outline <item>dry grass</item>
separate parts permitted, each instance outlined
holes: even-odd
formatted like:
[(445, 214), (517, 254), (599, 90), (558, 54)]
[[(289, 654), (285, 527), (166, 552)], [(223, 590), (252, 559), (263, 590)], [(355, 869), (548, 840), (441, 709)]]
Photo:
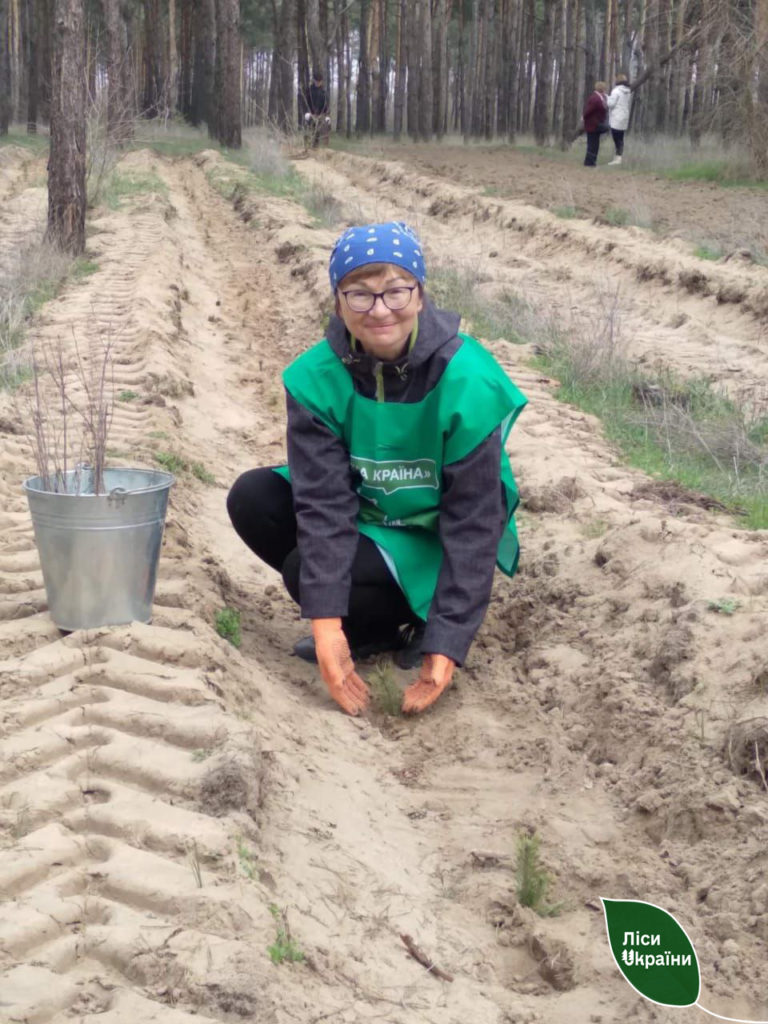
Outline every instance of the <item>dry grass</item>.
[(599, 319), (568, 331), (550, 330), (537, 345), (543, 367), (561, 382), (558, 397), (600, 417), (609, 438), (617, 442), (632, 463), (659, 480), (675, 480), (690, 489), (719, 500), (723, 506), (745, 517), (745, 524), (758, 529), (768, 526), (768, 416), (757, 395), (750, 401), (736, 401), (704, 379), (684, 379), (663, 368), (650, 375), (630, 360), (621, 322), (621, 298), (618, 292), (604, 295), (602, 314)]
[(35, 240), (3, 255), (0, 265), (0, 388), (13, 388), (19, 381), (28, 377), (31, 371), (31, 355), (23, 346), (28, 320), (42, 304), (55, 296), (70, 272), (73, 264), (72, 257), (45, 242)]

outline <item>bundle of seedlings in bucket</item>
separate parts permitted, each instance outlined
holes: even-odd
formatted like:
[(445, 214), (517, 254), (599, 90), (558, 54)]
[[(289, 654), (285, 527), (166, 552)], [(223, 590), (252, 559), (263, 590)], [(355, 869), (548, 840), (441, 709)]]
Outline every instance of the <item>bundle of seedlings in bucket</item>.
[(69, 361), (61, 344), (35, 353), (32, 366), (31, 441), (38, 472), (23, 483), (29, 504), (51, 617), (59, 629), (66, 630), (149, 621), (169, 492), (175, 478), (169, 473), (155, 470), (106, 467), (106, 450), (114, 403), (111, 339), (93, 346), (85, 358), (76, 343)]

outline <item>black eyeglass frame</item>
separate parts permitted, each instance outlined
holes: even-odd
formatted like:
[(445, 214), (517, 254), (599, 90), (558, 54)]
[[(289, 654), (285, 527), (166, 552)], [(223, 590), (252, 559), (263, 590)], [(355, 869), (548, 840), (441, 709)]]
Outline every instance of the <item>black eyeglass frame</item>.
[[(347, 296), (352, 293), (362, 294), (365, 289), (350, 289), (338, 292), (344, 297), (348, 307), (352, 312), (359, 313), (366, 313), (371, 311), (379, 298), (387, 309), (391, 311), (399, 311), (406, 308), (410, 303), (412, 296), (414, 290), (420, 287), (418, 283), (411, 286), (405, 285), (394, 285), (387, 289), (381, 292), (365, 292), (371, 297), (371, 304), (365, 309), (354, 309), (351, 304)], [(393, 308), (388, 305), (385, 297), (388, 292), (395, 290), (406, 290), (410, 292), (409, 297), (404, 305)]]

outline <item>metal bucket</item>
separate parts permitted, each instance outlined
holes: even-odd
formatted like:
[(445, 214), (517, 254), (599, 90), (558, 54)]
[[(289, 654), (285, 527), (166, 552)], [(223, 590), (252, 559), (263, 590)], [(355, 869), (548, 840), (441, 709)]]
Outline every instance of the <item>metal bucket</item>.
[(167, 472), (138, 469), (104, 469), (104, 494), (94, 495), (90, 472), (79, 469), (66, 473), (66, 486), (79, 493), (45, 491), (41, 477), (30, 477), (23, 484), (29, 504), (51, 617), (60, 629), (67, 630), (124, 624), (132, 621), (149, 622), (169, 493), (175, 478)]

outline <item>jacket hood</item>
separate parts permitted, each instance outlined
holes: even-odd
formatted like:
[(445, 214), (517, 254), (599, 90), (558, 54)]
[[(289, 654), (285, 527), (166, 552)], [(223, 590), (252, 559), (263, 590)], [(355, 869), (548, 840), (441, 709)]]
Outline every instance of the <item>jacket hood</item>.
[[(411, 351), (406, 353), (398, 359), (386, 364), (402, 369), (407, 366), (416, 367), (430, 359), (441, 348), (456, 338), (460, 324), (459, 314), (438, 309), (425, 294), (423, 298), (423, 308), (418, 317), (418, 333), (416, 342)], [(333, 313), (325, 336), (334, 352), (350, 370), (361, 374), (372, 373), (378, 360), (361, 349), (351, 350), (351, 337), (342, 319)]]

